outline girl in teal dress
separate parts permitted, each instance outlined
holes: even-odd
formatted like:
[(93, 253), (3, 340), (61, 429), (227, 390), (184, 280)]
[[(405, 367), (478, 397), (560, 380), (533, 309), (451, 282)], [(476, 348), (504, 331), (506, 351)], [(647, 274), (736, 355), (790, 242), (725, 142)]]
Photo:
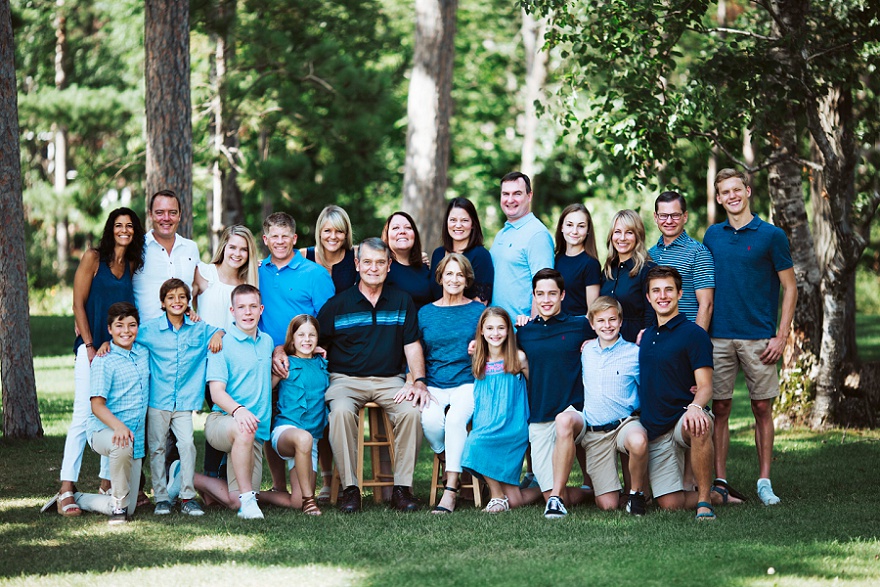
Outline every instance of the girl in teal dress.
[(325, 393), (329, 383), (326, 359), (314, 354), (317, 347), (319, 327), (317, 320), (310, 315), (302, 314), (293, 318), (288, 327), (284, 348), (289, 360), (289, 373), (287, 378), (280, 381), (278, 395), (278, 414), (275, 418), (271, 438), (272, 448), (289, 464), (291, 492), (281, 491), (261, 492), (258, 499), (279, 506), (302, 509), (303, 513), (316, 516), (322, 514), (316, 503), (314, 492), (317, 467), (317, 445), (328, 422), (325, 400)]
[(536, 488), (521, 491), (518, 485), (528, 441), (528, 423), (529, 411), (526, 384), (528, 368), (525, 354), (518, 349), (513, 338), (513, 326), (507, 313), (499, 307), (488, 307), (482, 314), (478, 323), (473, 360), (475, 406), (471, 431), (467, 438), (462, 459), (462, 467), (483, 479), (489, 488), (491, 498), (484, 511), (488, 513), (499, 513), (531, 502), (540, 497), (540, 490)]

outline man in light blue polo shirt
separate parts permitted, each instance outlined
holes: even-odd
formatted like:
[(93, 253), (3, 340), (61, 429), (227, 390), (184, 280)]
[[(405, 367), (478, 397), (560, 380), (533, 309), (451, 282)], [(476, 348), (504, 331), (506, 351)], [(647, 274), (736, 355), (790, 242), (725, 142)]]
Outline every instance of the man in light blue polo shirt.
[(495, 238), (490, 251), (495, 271), (493, 287), (493, 304), (504, 308), (514, 322), (519, 315), (536, 316), (533, 306), (531, 280), (540, 269), (554, 267), (554, 249), (552, 237), (546, 227), (531, 211), (532, 190), (529, 176), (517, 171), (506, 174), (501, 180), (501, 207), (507, 219), (505, 225)]
[(263, 515), (256, 500), (262, 477), (262, 446), (270, 437), (271, 405), (271, 392), (274, 381), (271, 372), (271, 357), (274, 346), (270, 337), (258, 329), (258, 322), (263, 310), (259, 290), (248, 284), (236, 286), (232, 293), (232, 308), (235, 324), (224, 338), (222, 351), (208, 356), (207, 378), (214, 407), (205, 424), (205, 436), (209, 443), (217, 449), (230, 455), (226, 480), (195, 474), (195, 486), (202, 494), (207, 504), (217, 500), (231, 509), (238, 509), (238, 516), (247, 519), (262, 519)]
[(690, 321), (694, 322), (708, 332), (712, 316), (715, 289), (714, 262), (711, 254), (706, 247), (689, 236), (685, 229), (688, 217), (686, 200), (679, 192), (667, 191), (660, 194), (655, 201), (654, 219), (662, 235), (655, 246), (650, 249), (649, 253), (653, 261), (660, 265), (672, 266), (678, 270), (682, 278), (682, 297), (679, 304), (679, 309)]
[[(716, 417), (714, 437), (716, 475), (715, 488), (722, 495), (742, 496), (731, 489), (726, 479), (726, 466), (729, 444), (729, 417), (737, 372), (740, 365), (744, 370), (756, 423), (755, 436), (759, 465), (758, 496), (766, 506), (780, 503), (769, 480), (774, 440), (772, 405), (779, 392), (776, 363), (782, 356), (788, 338), (797, 300), (796, 282), (788, 239), (781, 229), (763, 221), (750, 210), (751, 189), (744, 174), (733, 169), (723, 169), (715, 177), (716, 198), (727, 213), (727, 221), (709, 227), (703, 241), (715, 259), (716, 290), (714, 315), (710, 332), (714, 349), (713, 411)], [(783, 290), (781, 318), (777, 327), (780, 286)]]
[(329, 272), (314, 262), (306, 259), (293, 248), (297, 240), (295, 220), (288, 214), (278, 211), (268, 216), (263, 223), (263, 241), (270, 251), (269, 257), (263, 260), (259, 269), (259, 285), (265, 307), (259, 326), (262, 331), (270, 335), (276, 346), (283, 346), (289, 321), (298, 314), (307, 314), (315, 317), (326, 301), (335, 294), (335, 287)]

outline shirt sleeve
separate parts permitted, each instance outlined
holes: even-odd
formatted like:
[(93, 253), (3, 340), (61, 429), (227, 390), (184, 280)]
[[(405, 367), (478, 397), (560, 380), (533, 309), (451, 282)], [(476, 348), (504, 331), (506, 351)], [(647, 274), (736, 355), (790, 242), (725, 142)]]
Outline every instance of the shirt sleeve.
[(228, 383), (229, 378), (228, 367), (225, 356), (226, 346), (217, 353), (209, 353), (207, 361), (207, 371), (206, 382), (216, 381), (224, 383)]
[(772, 249), (771, 252), (774, 267), (777, 272), (783, 271), (793, 267), (789, 241), (783, 230), (774, 226), (774, 232), (771, 244)]
[(713, 357), (713, 346), (708, 334), (700, 327), (691, 329), (694, 333), (692, 336), (692, 344), (687, 345), (687, 350), (693, 370), (695, 370), (706, 367), (714, 368)]
[(600, 285), (601, 281), (601, 267), (598, 260), (588, 255), (587, 256), (585, 275), (585, 286)]
[(554, 254), (552, 238), (548, 231), (542, 230), (531, 238), (527, 250), (529, 270), (531, 278), (541, 269), (554, 267)]
[(657, 324), (656, 314), (650, 302), (646, 296), (647, 274), (649, 270), (658, 265), (653, 262), (647, 262), (642, 269), (639, 278), (639, 292), (643, 301), (644, 312), (643, 315), (644, 318), (643, 327), (646, 328)]
[(404, 326), (404, 345), (419, 341), (420, 339), (420, 334), (417, 313), (414, 303), (409, 295), (404, 295), (405, 299), (405, 313), (406, 311)]
[(335, 287), (330, 274), (326, 271), (323, 270), (319, 271), (314, 271), (311, 277), (313, 289), (311, 299), (313, 307), (313, 311), (312, 315), (317, 315), (329, 299), (335, 295)]
[(90, 397), (100, 397), (107, 398), (113, 381), (112, 369), (108, 369), (108, 359), (109, 355), (102, 357), (96, 357), (93, 361), (89, 371), (90, 385)]
[(714, 267), (714, 260), (712, 254), (705, 246), (700, 246), (696, 252), (694, 260), (693, 272), (694, 288), (696, 290), (711, 288), (715, 288)]
[(335, 313), (334, 308), (335, 304), (325, 304), (319, 311), (317, 317), (320, 330), (319, 345), (326, 350), (331, 345), (335, 321), (334, 322)]

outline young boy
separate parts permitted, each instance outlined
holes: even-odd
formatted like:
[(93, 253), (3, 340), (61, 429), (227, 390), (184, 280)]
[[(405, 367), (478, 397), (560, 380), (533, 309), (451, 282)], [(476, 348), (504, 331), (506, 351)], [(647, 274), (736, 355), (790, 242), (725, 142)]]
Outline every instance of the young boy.
[(622, 339), (619, 334), (622, 323), (622, 308), (617, 300), (603, 295), (591, 304), (587, 316), (598, 338), (585, 343), (582, 353), (584, 396), (584, 408), (582, 413), (567, 411), (556, 416), (556, 443), (553, 456), (554, 486), (544, 516), (548, 518), (559, 518), (567, 515), (562, 499), (572, 465), (576, 443), (586, 448), (587, 471), (593, 482), (595, 501), (599, 509), (608, 510), (619, 508), (621, 486), (617, 468), (617, 452), (629, 455), (629, 468), (631, 487), (626, 508), (632, 515), (645, 515), (644, 489), (647, 483), (648, 444), (646, 430), (641, 426), (637, 413), (639, 406), (638, 390), (640, 373), (637, 346)]
[(112, 304), (108, 312), (108, 329), (112, 338), (109, 354), (95, 358), (92, 362), (90, 376), (92, 414), (87, 424), (87, 434), (90, 445), (99, 454), (109, 457), (111, 489), (109, 495), (76, 494), (77, 503), (84, 510), (110, 514), (110, 525), (122, 524), (128, 521), (128, 514), (135, 512), (137, 491), (145, 449), (144, 445), (146, 412), (150, 381), (149, 356), (147, 349), (135, 341), (138, 333), (139, 315), (134, 305), (126, 301)]
[(235, 322), (220, 352), (209, 355), (207, 377), (214, 407), (205, 424), (205, 437), (213, 447), (228, 454), (227, 480), (196, 474), (194, 480), (195, 486), (205, 498), (218, 501), (231, 509), (238, 509), (238, 516), (245, 519), (260, 519), (264, 518), (256, 499), (262, 477), (262, 445), (270, 438), (271, 398), (273, 383), (271, 359), (274, 346), (271, 337), (257, 328), (263, 309), (260, 291), (251, 285), (244, 284), (236, 287), (231, 294), (232, 310)]
[(165, 314), (145, 323), (138, 334), (137, 342), (149, 349), (151, 378), (147, 427), (153, 493), (156, 503), (154, 515), (171, 514), (172, 502), (168, 492), (165, 468), (167, 436), (170, 429), (174, 434), (180, 458), (180, 512), (197, 517), (205, 513), (195, 499), (196, 493), (193, 483), (196, 454), (193, 438), (192, 411), (200, 409), (203, 403), (208, 348), (215, 353), (222, 348), (223, 331), (204, 322), (193, 322), (187, 315), (191, 298), (190, 288), (180, 279), (173, 278), (164, 282), (160, 288), (159, 297)]

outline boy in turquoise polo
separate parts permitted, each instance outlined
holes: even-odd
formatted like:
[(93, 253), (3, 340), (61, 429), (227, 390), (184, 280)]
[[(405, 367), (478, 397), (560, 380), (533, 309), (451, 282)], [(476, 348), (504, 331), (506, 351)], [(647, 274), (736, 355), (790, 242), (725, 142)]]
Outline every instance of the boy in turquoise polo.
[(173, 431), (180, 457), (181, 512), (198, 517), (204, 513), (197, 501), (193, 478), (195, 467), (196, 451), (193, 439), (192, 411), (202, 408), (206, 375), (207, 353), (209, 349), (215, 353), (221, 349), (224, 331), (202, 321), (194, 322), (187, 316), (191, 295), (190, 289), (181, 279), (173, 278), (162, 283), (159, 294), (164, 314), (145, 323), (138, 334), (137, 341), (150, 351), (151, 380), (147, 426), (153, 493), (156, 503), (154, 515), (166, 515), (171, 513), (172, 503), (168, 493), (165, 466), (168, 431)]

